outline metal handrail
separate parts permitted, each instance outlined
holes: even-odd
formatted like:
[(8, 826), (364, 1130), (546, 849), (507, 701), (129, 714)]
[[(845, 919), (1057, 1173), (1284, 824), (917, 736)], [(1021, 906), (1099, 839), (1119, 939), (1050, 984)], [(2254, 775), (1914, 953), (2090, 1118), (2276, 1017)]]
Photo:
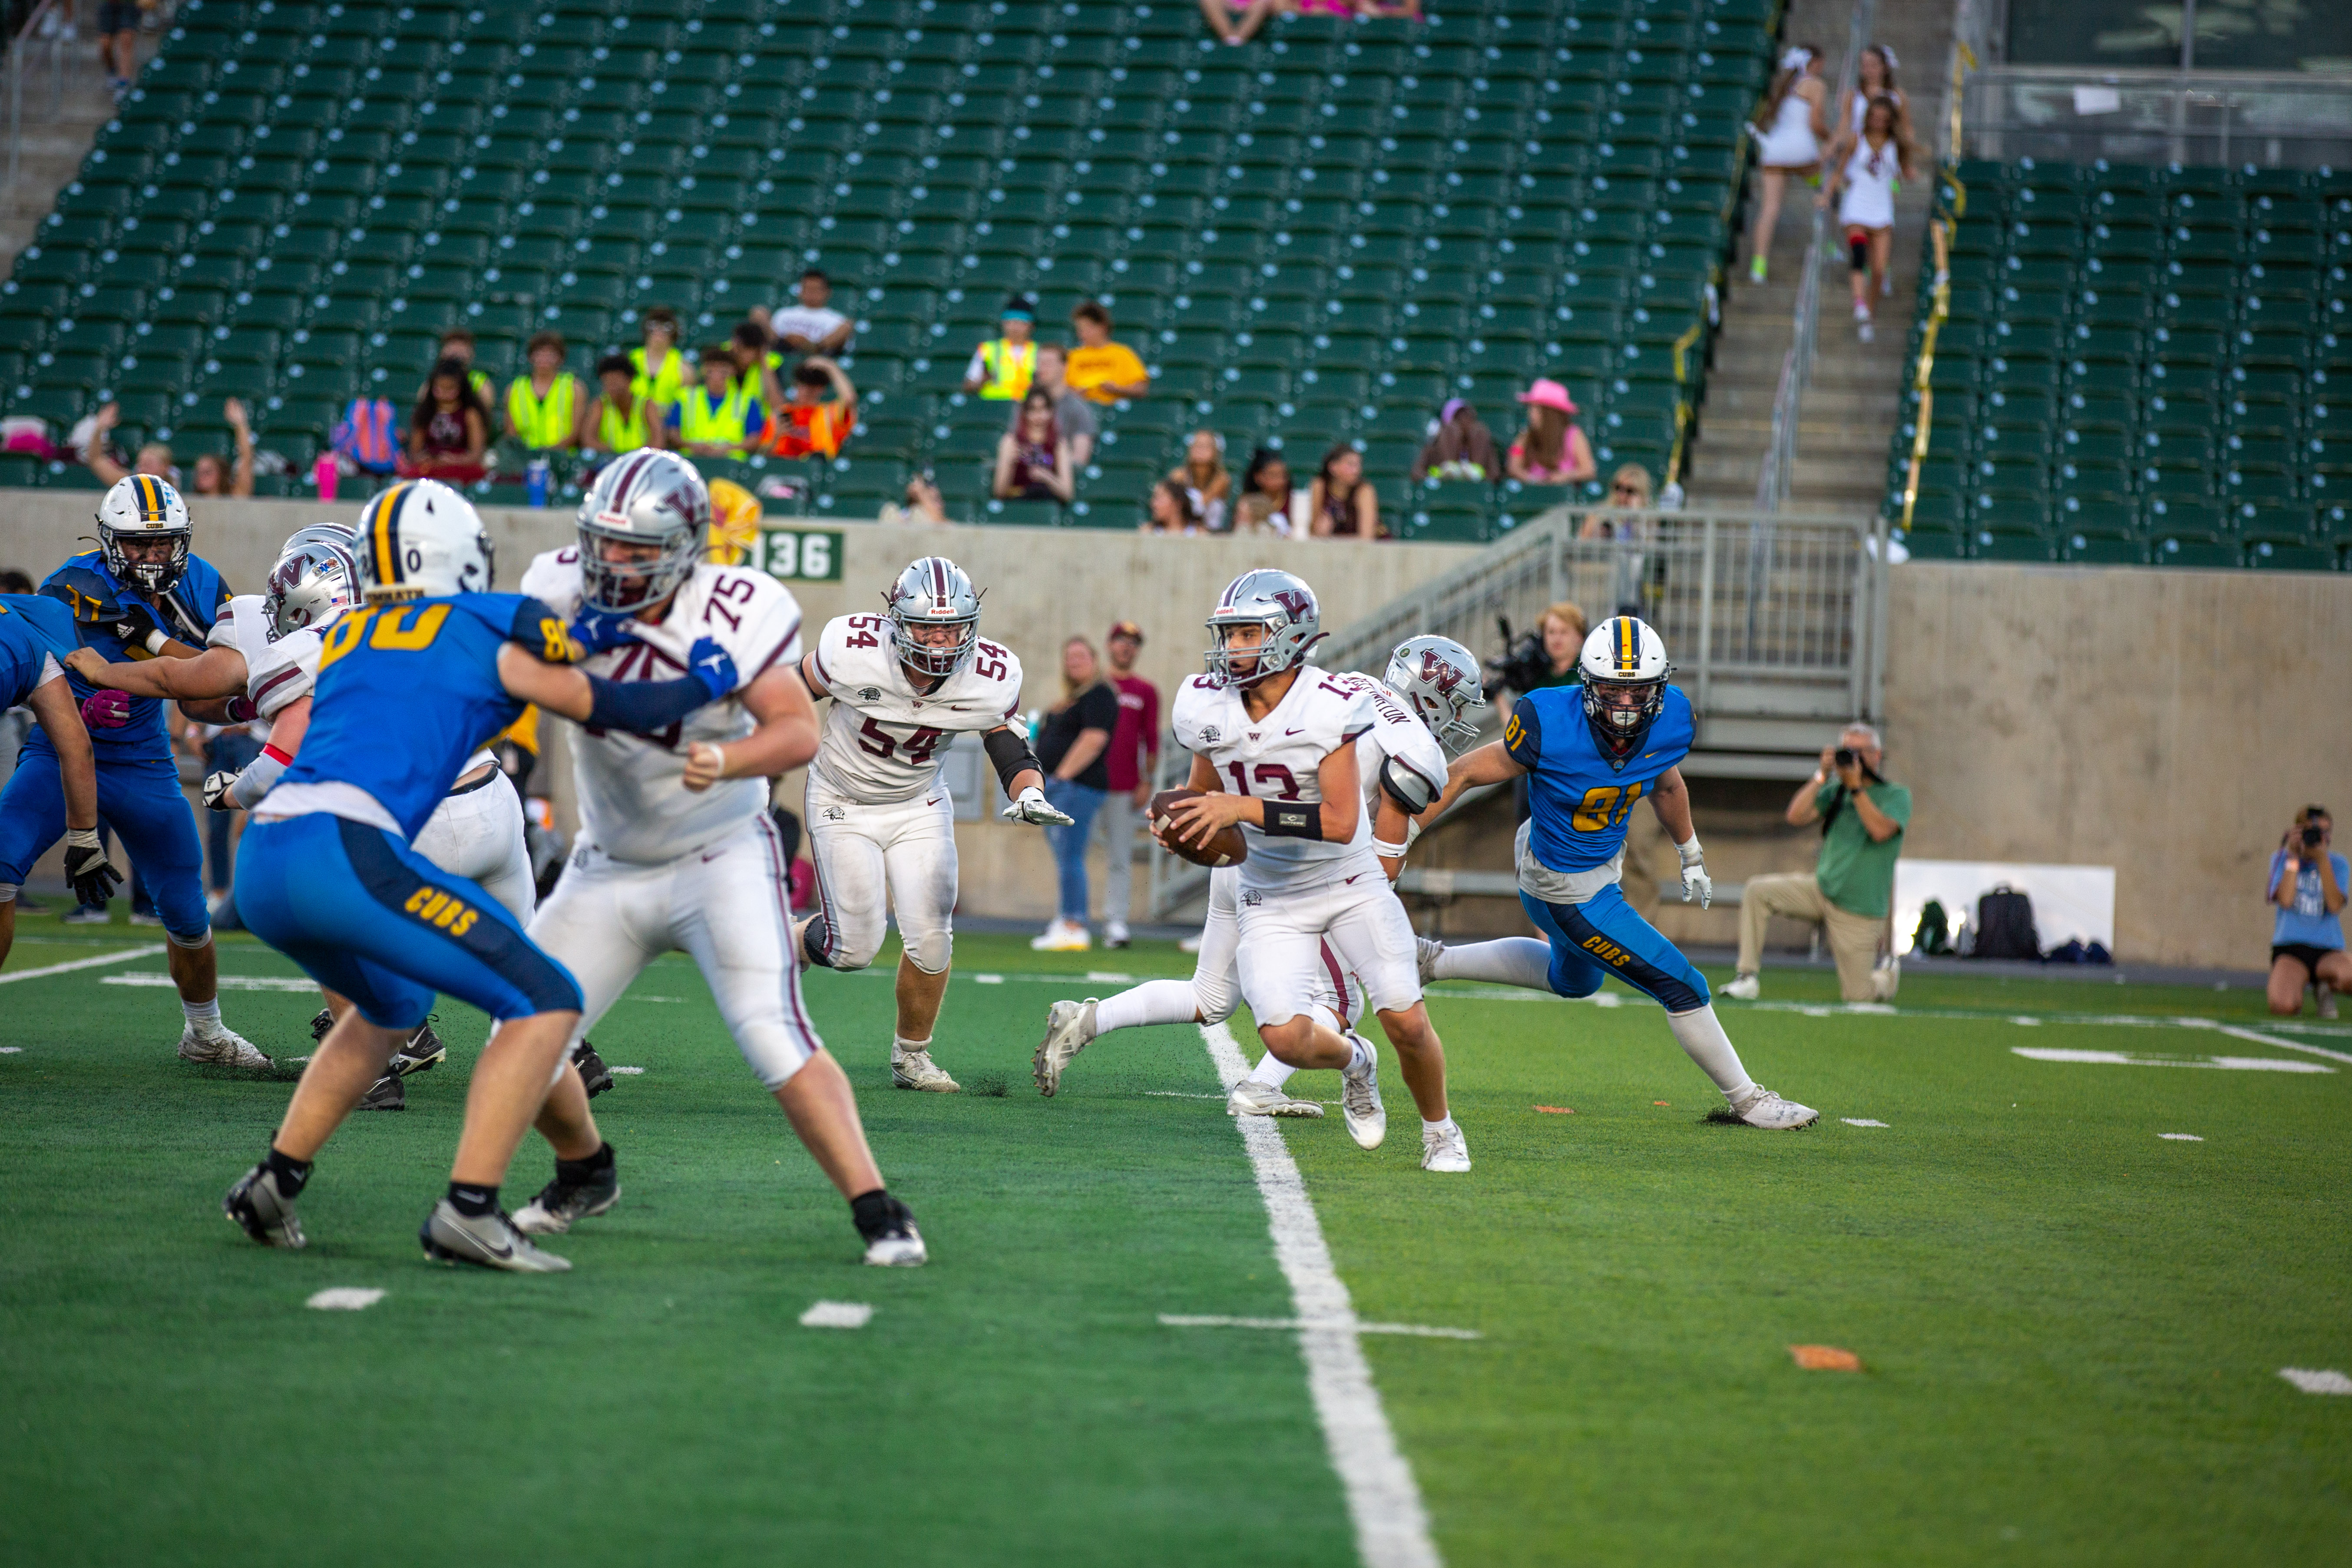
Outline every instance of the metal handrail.
[(2352, 84), (2342, 76), (2316, 73), (2002, 64), (1979, 66), (1966, 86), (1968, 153), (2009, 162), (2025, 154), (2067, 162), (2114, 161), (2294, 167), (2343, 163), (2352, 153)]
[(25, 62), (27, 52), (37, 34), (48, 37), (53, 120), (62, 110), (63, 54), (67, 30), (57, 26), (61, 12), (69, 23), (73, 0), (40, 0), (16, 35), (8, 40), (5, 86), (8, 105), (7, 185), (13, 187), (20, 173)]

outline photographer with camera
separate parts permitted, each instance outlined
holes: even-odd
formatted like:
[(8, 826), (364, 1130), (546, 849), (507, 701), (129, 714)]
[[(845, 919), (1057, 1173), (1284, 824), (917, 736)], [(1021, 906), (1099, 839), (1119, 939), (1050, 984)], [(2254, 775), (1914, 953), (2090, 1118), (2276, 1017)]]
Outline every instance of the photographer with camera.
[(2332, 850), (2332, 816), (2323, 806), (2310, 805), (2299, 812), (2271, 861), (2267, 895), (2275, 906), (2271, 971), (2266, 990), (2271, 1014), (2287, 1017), (2299, 1013), (2305, 985), (2316, 988), (2320, 1018), (2332, 1019), (2336, 1016), (2334, 993), (2352, 989), (2352, 957), (2346, 953), (2341, 917), (2352, 872), (2345, 858)]
[(1882, 777), (1883, 742), (1875, 727), (1857, 721), (1845, 727), (1836, 746), (1823, 749), (1818, 770), (1797, 790), (1786, 811), (1790, 826), (1821, 825), (1822, 843), (1815, 872), (1769, 875), (1748, 879), (1742, 893), (1738, 973), (1724, 989), (1727, 996), (1751, 1001), (1759, 994), (1760, 954), (1768, 920), (1776, 913), (1822, 926), (1835, 963), (1843, 999), (1849, 1003), (1885, 1001), (1894, 996), (1899, 972), (1892, 965), (1875, 969), (1881, 937), (1886, 927), (1895, 866), (1912, 808), (1910, 791)]
[[(1531, 691), (1580, 682), (1578, 662), (1589, 629), (1584, 611), (1573, 602), (1560, 601), (1548, 606), (1539, 617), (1538, 628), (1515, 637), (1508, 617), (1497, 617), (1505, 648), (1501, 657), (1485, 661), (1485, 694), (1495, 710), (1507, 717), (1505, 692), (1516, 697)], [(1531, 812), (1528, 779), (1523, 775), (1513, 781), (1516, 819), (1526, 823)]]

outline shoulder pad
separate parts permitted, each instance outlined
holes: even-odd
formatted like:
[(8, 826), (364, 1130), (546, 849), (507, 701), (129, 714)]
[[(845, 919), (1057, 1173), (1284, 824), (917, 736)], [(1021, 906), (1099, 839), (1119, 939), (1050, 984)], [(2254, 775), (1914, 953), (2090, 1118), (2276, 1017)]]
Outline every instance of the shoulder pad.
[(69, 563), (51, 574), (42, 586), (42, 591), (67, 605), (78, 624), (89, 625), (113, 619), (120, 589), (94, 567)]

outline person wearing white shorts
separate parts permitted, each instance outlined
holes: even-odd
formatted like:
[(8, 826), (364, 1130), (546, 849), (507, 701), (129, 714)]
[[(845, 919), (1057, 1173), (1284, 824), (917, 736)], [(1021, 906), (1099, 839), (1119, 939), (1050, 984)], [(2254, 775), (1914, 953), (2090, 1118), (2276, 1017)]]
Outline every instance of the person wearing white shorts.
[(1824, 115), (1828, 92), (1821, 76), (1822, 54), (1817, 47), (1798, 45), (1785, 51), (1757, 121), (1749, 128), (1756, 140), (1760, 187), (1756, 217), (1750, 237), (1750, 276), (1757, 284), (1767, 280), (1769, 261), (1786, 184), (1791, 178), (1811, 178), (1820, 169), (1822, 143), (1830, 131)]
[(1860, 341), (1871, 342), (1874, 330), (1871, 299), (1887, 292), (1895, 217), (1894, 195), (1897, 181), (1910, 172), (1908, 149), (1901, 135), (1899, 110), (1890, 99), (1879, 98), (1865, 106), (1861, 130), (1850, 151), (1817, 200), (1825, 210), (1834, 198), (1849, 252), (1853, 314)]

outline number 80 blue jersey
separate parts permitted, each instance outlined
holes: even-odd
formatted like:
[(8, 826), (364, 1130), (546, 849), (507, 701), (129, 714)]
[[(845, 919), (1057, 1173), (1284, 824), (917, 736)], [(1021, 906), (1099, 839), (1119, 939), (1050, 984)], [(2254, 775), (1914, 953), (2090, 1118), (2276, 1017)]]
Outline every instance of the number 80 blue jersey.
[(1505, 744), (1510, 757), (1528, 771), (1531, 811), (1529, 851), (1543, 867), (1568, 874), (1604, 866), (1617, 855), (1625, 839), (1630, 811), (1651, 790), (1656, 780), (1688, 753), (1696, 731), (1688, 697), (1672, 685), (1665, 689), (1664, 710), (1633, 755), (1618, 770), (1604, 752), (1584, 712), (1580, 687), (1566, 685), (1521, 695), (1505, 729)]

